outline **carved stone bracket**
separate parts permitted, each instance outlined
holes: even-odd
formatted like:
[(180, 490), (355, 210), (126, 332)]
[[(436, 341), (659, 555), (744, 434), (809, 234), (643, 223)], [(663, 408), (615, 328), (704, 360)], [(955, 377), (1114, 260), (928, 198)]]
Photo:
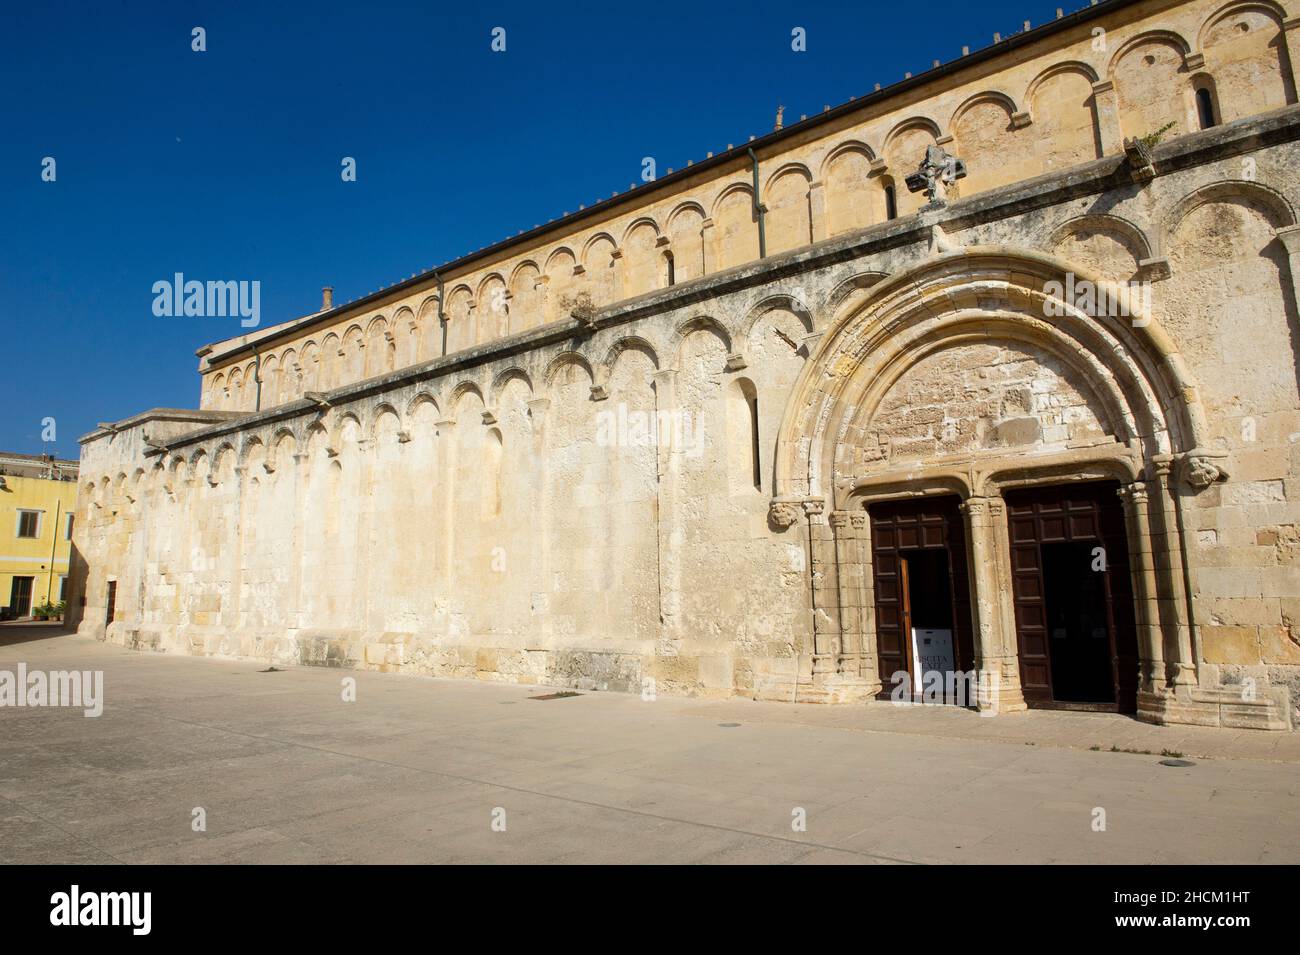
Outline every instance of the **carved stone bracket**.
[(1137, 138), (1126, 138), (1123, 142), (1127, 165), (1133, 182), (1147, 182), (1154, 178), (1156, 173), (1151, 146), (1141, 139)]
[(820, 523), (825, 510), (825, 501), (819, 498), (779, 498), (771, 501), (769, 505), (769, 521), (775, 528), (787, 529), (797, 523), (801, 515), (805, 516), (810, 523)]
[(1192, 487), (1200, 491), (1212, 484), (1226, 481), (1229, 475), (1223, 464), (1228, 452), (1204, 448), (1196, 448), (1186, 453), (1182, 460), (1182, 477)]
[(776, 527), (784, 529), (792, 526), (798, 521), (801, 511), (800, 502), (793, 500), (773, 500), (769, 506), (769, 521)]

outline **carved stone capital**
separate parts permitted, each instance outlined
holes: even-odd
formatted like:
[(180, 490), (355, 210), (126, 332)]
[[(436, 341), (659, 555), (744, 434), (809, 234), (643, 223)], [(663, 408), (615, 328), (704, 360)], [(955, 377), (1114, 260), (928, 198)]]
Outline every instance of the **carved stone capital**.
[(1145, 485), (1139, 482), (1123, 485), (1117, 489), (1117, 494), (1125, 506), (1133, 507), (1146, 504), (1148, 500), (1148, 491)]

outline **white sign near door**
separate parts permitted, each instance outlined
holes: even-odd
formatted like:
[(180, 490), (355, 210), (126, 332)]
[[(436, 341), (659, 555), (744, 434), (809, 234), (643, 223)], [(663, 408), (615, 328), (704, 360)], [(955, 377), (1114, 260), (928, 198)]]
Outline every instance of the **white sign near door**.
[(915, 690), (919, 695), (923, 690), (922, 680), (925, 673), (936, 671), (946, 674), (956, 669), (953, 641), (953, 631), (949, 629), (931, 629), (913, 628), (911, 632), (913, 656), (916, 666), (913, 676)]

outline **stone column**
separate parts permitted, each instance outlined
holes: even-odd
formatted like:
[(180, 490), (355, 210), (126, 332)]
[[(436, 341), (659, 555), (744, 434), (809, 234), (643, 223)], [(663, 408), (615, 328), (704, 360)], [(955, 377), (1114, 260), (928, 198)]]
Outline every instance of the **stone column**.
[(837, 671), (836, 661), (840, 648), (838, 588), (835, 558), (835, 542), (832, 528), (825, 512), (824, 502), (820, 500), (807, 500), (803, 505), (807, 520), (813, 619), (814, 642), (812, 668), (814, 682)]
[(826, 238), (828, 234), (827, 214), (824, 184), (819, 179), (810, 183), (809, 190), (809, 204), (812, 241), (817, 242)]
[[(293, 561), (288, 592), (287, 629), (300, 630), (304, 625), (302, 584), (305, 555), (305, 536), (311, 529), (307, 528), (306, 497), (310, 479), (309, 453), (300, 450), (292, 455), (292, 476), (294, 483)], [(283, 467), (284, 463), (276, 460), (275, 467)]]
[(1180, 544), (1181, 537), (1179, 529), (1172, 472), (1173, 461), (1163, 456), (1153, 465), (1153, 475), (1147, 482), (1149, 501), (1150, 537), (1157, 587), (1156, 593), (1162, 630), (1167, 679), (1171, 685), (1192, 685), (1197, 682), (1189, 613), (1186, 598), (1184, 568)]
[[(866, 510), (833, 511), (830, 516), (830, 525), (835, 539), (836, 581), (838, 603), (839, 649), (836, 660), (836, 671), (843, 680), (863, 683), (863, 696), (874, 696), (880, 689), (874, 633), (874, 607), (868, 607), (868, 601), (874, 600), (874, 587), (867, 581), (871, 571), (871, 562)], [(866, 627), (869, 620), (873, 628), (868, 649)]]
[(1005, 523), (1003, 504), (1000, 498), (973, 496), (963, 501), (959, 508), (965, 517), (972, 614), (976, 640), (976, 665), (981, 681), (978, 704), (981, 711), (1006, 712), (1026, 709), (1019, 681), (1018, 659), (1015, 650), (1014, 628), (1007, 632), (1005, 584), (1010, 572), (999, 567), (1009, 563), (1009, 553), (1001, 555), (994, 517), (996, 512), (998, 523)]
[(860, 572), (858, 581), (860, 610), (859, 616), (860, 652), (859, 674), (866, 684), (868, 695), (873, 696), (881, 691), (874, 599), (874, 567), (869, 513), (865, 508), (851, 513), (851, 519), (857, 540)]
[(436, 581), (440, 579), (440, 594), (435, 594), (435, 616), (440, 606), (446, 606), (455, 584), (454, 567), (456, 535), (455, 531), (456, 467), (457, 461), (456, 418), (448, 417), (435, 422), (441, 451), (442, 477), (440, 484), (443, 496), (443, 513), (441, 533), (443, 548), (441, 573), (435, 576)]
[(860, 595), (855, 578), (858, 568), (858, 555), (850, 511), (837, 510), (830, 513), (829, 522), (834, 538), (836, 593), (840, 633), (839, 650), (836, 661), (836, 672), (847, 675), (857, 675), (861, 642), (859, 611)]
[(1139, 667), (1139, 693), (1156, 693), (1165, 686), (1165, 666), (1162, 635), (1159, 624), (1159, 611), (1156, 601), (1157, 586), (1151, 546), (1147, 488), (1138, 481), (1120, 487), (1117, 492), (1123, 504), (1131, 570), (1134, 584), (1140, 658)]
[(1095, 116), (1098, 127), (1103, 157), (1123, 153), (1123, 134), (1120, 119), (1118, 96), (1111, 81), (1107, 80), (1093, 84)]
[(549, 635), (551, 631), (551, 617), (549, 613), (549, 602), (551, 590), (551, 523), (552, 479), (547, 453), (549, 398), (535, 398), (528, 401), (532, 432), (532, 465), (537, 478), (537, 510), (530, 534), (532, 549), (531, 571), (532, 593), (537, 595), (531, 606), (532, 613), (540, 616), (539, 636)]
[[(674, 447), (656, 429), (657, 481), (657, 548), (659, 568), (659, 613), (661, 626), (660, 649), (675, 653), (676, 643), (680, 638), (681, 552), (684, 534), (681, 528), (677, 500), (680, 483), (681, 449)], [(676, 383), (678, 372), (674, 369), (663, 369), (654, 373), (656, 422), (670, 420), (677, 407)]]

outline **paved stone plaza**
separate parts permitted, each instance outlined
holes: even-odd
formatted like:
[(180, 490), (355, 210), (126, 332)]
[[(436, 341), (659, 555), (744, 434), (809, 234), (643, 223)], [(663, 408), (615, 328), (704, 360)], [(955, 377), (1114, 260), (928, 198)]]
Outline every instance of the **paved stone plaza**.
[[(756, 862), (1295, 863), (1300, 860), (1300, 747), (1294, 734), (1153, 727), (1125, 717), (1036, 711), (992, 718), (932, 708), (814, 707), (601, 693), (537, 701), (548, 689), (316, 668), (261, 672), (266, 664), (139, 653), (43, 627), (0, 627), (0, 670), (103, 670), (105, 706), (99, 719), (61, 708), (0, 708), (0, 863)], [(1195, 757), (1191, 769), (1159, 765), (1165, 748)], [(343, 679), (356, 678), (356, 702), (342, 702)], [(1091, 829), (1095, 807), (1106, 809), (1107, 832)], [(192, 832), (193, 810), (206, 811), (206, 832)], [(806, 811), (806, 832), (791, 829), (796, 807)], [(505, 832), (492, 829), (496, 808), (505, 810)], [(1155, 754), (1112, 753), (1111, 746)]]

